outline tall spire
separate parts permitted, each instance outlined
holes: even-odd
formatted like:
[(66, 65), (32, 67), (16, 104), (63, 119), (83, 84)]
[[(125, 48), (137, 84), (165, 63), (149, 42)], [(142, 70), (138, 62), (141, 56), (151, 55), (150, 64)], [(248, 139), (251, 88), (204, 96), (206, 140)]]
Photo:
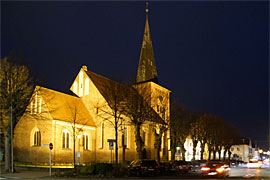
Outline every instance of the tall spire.
[(137, 83), (139, 83), (151, 81), (157, 83), (158, 83), (157, 73), (154, 55), (151, 38), (150, 37), (150, 31), (148, 19), (148, 13), (149, 11), (148, 6), (148, 2), (146, 2), (146, 20), (144, 34), (141, 50), (138, 69), (137, 72), (136, 84)]

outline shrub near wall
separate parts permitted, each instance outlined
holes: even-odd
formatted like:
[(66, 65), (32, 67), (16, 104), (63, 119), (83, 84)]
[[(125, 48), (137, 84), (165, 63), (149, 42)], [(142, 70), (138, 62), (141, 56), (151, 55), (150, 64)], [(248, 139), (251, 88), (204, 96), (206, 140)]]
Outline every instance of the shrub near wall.
[(100, 163), (93, 163), (80, 167), (79, 166), (79, 171), (78, 171), (80, 175), (94, 176), (103, 177), (126, 177), (128, 174), (127, 166), (123, 164), (118, 164)]

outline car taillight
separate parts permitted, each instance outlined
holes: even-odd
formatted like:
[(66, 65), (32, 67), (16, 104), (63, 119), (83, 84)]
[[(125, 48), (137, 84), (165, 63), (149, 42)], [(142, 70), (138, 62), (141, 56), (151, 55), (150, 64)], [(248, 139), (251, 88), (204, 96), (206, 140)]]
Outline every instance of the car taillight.
[(225, 169), (222, 167), (218, 168), (216, 170), (218, 173), (222, 173)]
[(148, 167), (145, 166), (141, 166), (142, 169), (146, 169)]
[(202, 166), (201, 171), (209, 171), (211, 169), (208, 167), (203, 167)]
[(160, 168), (157, 166), (155, 166), (155, 168)]

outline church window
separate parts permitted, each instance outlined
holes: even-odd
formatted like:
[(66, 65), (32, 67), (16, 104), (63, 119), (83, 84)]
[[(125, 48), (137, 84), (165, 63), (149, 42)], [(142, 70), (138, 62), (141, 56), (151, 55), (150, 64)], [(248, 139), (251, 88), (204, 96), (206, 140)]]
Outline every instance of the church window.
[(128, 144), (129, 146), (128, 141), (128, 128), (129, 127), (125, 126), (123, 131), (122, 138), (122, 145), (125, 145), (126, 148), (128, 148)]
[(34, 136), (33, 139), (34, 137), (33, 141), (34, 139), (33, 144), (35, 146), (41, 146), (41, 134), (39, 130), (37, 130), (34, 132)]
[(31, 101), (30, 108), (30, 114), (33, 114), (33, 101)]
[(144, 144), (145, 146), (146, 144), (146, 134), (145, 130), (143, 130), (142, 135), (142, 140)]
[(40, 98), (39, 107), (39, 113), (43, 112), (42, 111), (42, 98)]
[(35, 97), (35, 102), (34, 100), (35, 104), (34, 113), (36, 114), (37, 113), (38, 101), (38, 96), (36, 92)]
[(79, 96), (83, 96), (83, 73), (82, 70), (79, 74)]
[(89, 150), (89, 137), (87, 133), (85, 132), (83, 136), (83, 144), (84, 150)]
[(89, 93), (89, 78), (86, 78), (85, 81), (85, 95), (88, 95)]
[(104, 124), (105, 123), (101, 122), (101, 126), (100, 129), (101, 127), (100, 136), (100, 148), (103, 148), (104, 134)]
[(76, 80), (73, 85), (73, 91), (77, 96), (78, 92), (77, 90), (78, 88), (78, 84)]
[(69, 141), (70, 143), (70, 134), (68, 130), (64, 130), (62, 136), (62, 148), (69, 148), (69, 143), (70, 145)]
[(164, 149), (164, 134), (162, 134), (161, 142), (161, 146), (162, 148), (160, 149)]

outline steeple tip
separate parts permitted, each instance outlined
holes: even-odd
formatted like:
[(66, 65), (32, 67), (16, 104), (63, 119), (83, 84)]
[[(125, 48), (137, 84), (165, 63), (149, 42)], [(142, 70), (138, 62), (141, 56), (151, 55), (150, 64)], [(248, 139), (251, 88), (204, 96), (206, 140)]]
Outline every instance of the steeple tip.
[(148, 6), (149, 4), (146, 0), (146, 10), (145, 10), (147, 14), (149, 11)]
[(144, 34), (143, 39), (140, 56), (138, 70), (137, 69), (137, 74), (136, 83), (140, 83), (152, 81), (153, 82), (158, 83), (158, 79), (155, 61), (152, 43), (150, 36), (150, 31), (148, 19), (148, 13), (149, 11), (148, 6), (148, 2), (146, 2), (146, 18)]

